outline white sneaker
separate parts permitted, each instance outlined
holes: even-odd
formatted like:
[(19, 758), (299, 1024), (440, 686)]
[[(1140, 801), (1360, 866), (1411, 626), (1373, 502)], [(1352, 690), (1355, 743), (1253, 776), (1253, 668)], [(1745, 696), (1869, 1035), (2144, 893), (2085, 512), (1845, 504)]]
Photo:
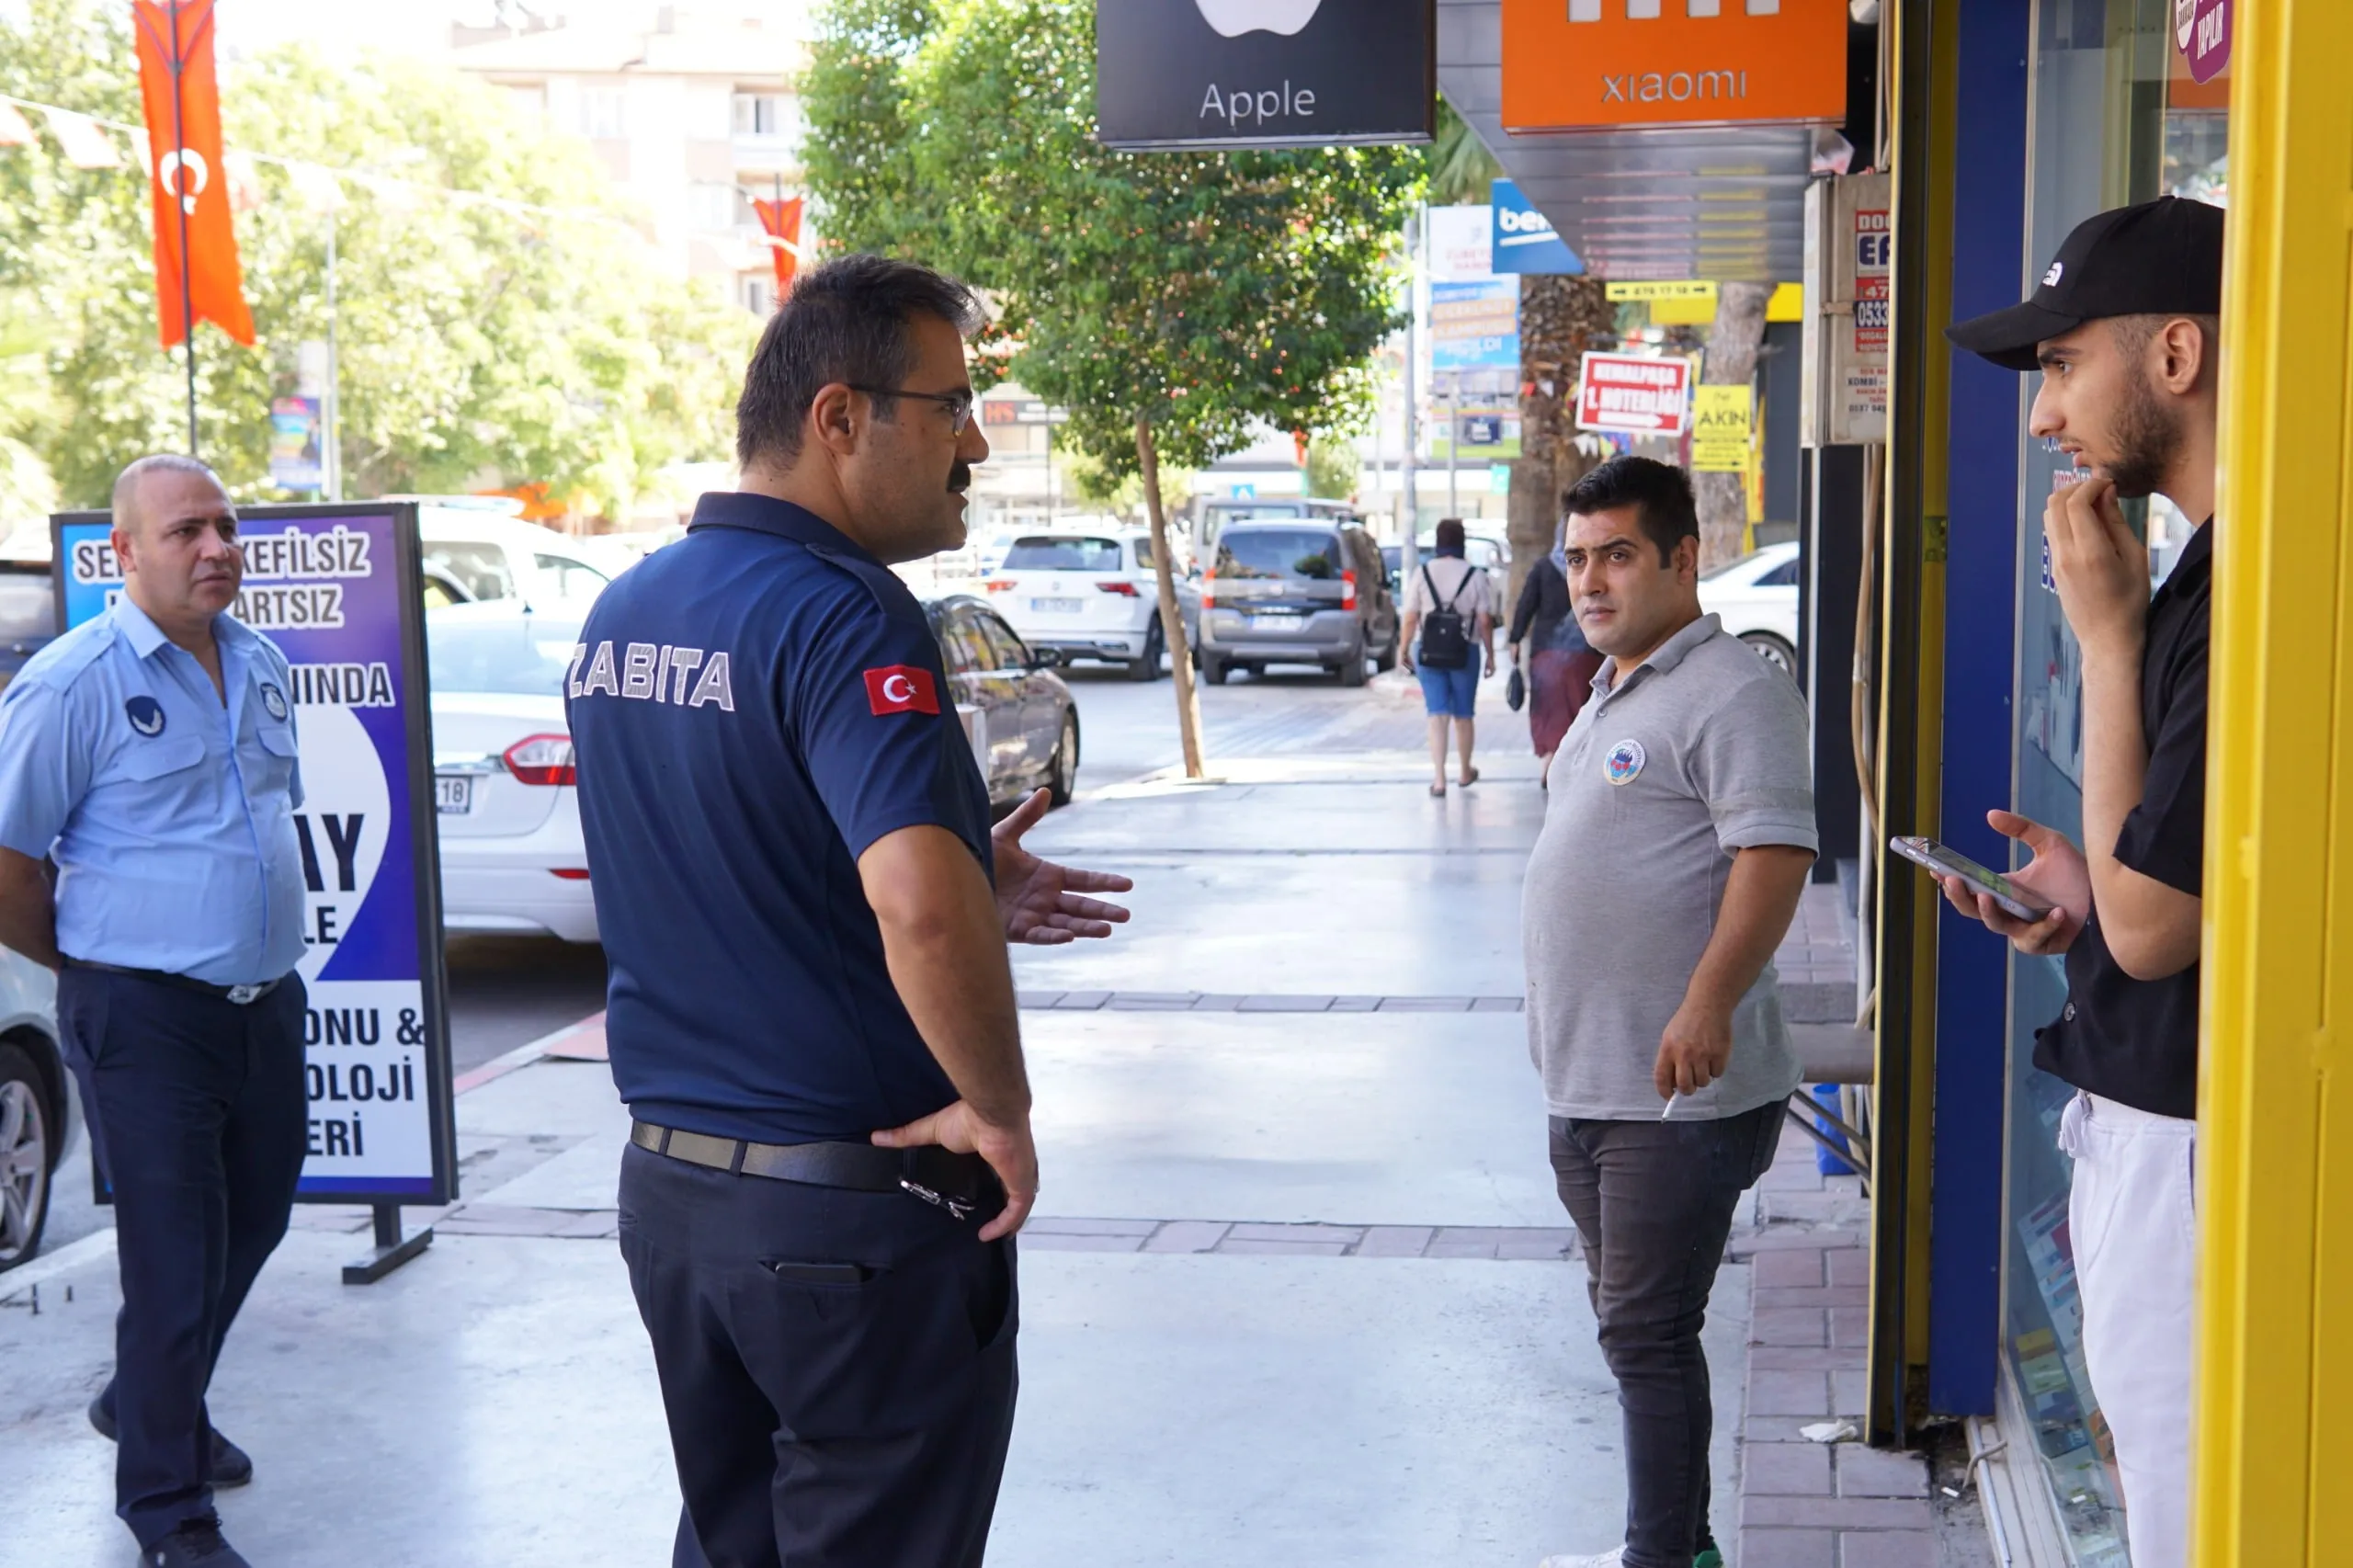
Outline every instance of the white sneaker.
[(1622, 1568), (1624, 1547), (1620, 1546), (1608, 1551), (1591, 1555), (1560, 1555), (1549, 1556), (1540, 1562), (1537, 1568)]

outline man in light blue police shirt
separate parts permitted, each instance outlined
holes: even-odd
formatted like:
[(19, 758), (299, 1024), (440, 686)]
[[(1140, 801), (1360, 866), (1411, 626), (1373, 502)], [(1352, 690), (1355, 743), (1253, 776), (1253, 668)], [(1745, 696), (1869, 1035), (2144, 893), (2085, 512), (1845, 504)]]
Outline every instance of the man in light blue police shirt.
[(114, 1194), (122, 1290), (115, 1379), (89, 1407), (94, 1426), (117, 1440), (117, 1506), (150, 1565), (238, 1568), (247, 1561), (221, 1539), (211, 1489), (250, 1480), (251, 1461), (210, 1426), (205, 1394), (227, 1331), (261, 1267), (285, 1232), (307, 1146), (301, 959), (304, 888), (293, 812), (301, 800), (288, 662), (275, 645), (229, 615), (244, 570), (233, 506), (211, 472), (192, 459), (161, 455), (131, 463), (114, 487), (112, 544), (126, 586), (109, 610), (59, 638), (28, 662), (0, 699), (0, 942), (59, 971), (58, 1017), (67, 1055), (80, 1081), (98, 1164)]
[(701, 497), (689, 533), (617, 578), (590, 612), (566, 682), (592, 886), (611, 973), (607, 1030), (613, 1075), (635, 1122), (620, 1176), (620, 1244), (655, 1355), (684, 1504), (675, 1568), (964, 1568), (981, 1563), (1014, 1420), (1017, 1310), (1013, 1235), (1035, 1199), (1038, 1172), (1006, 943), (1108, 936), (1125, 912), (1083, 895), (1126, 889), (1128, 879), (1052, 867), (1019, 846), (1045, 791), (997, 826), (922, 607), (886, 565), (960, 545), (972, 466), (986, 458), (963, 351), (980, 312), (968, 291), (926, 268), (853, 256), (806, 272), (771, 320), (747, 370), (737, 416), (742, 490)]

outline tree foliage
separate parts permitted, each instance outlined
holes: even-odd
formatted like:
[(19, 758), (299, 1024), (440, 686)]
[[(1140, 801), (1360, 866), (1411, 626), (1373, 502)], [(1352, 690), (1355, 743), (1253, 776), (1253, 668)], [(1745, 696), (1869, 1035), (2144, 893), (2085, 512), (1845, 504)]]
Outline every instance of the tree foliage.
[(1136, 421), (1148, 420), (1167, 460), (1193, 467), (1242, 448), (1257, 422), (1283, 430), (1336, 431), (1360, 426), (1370, 399), (1370, 352), (1402, 323), (1392, 256), (1404, 214), (1424, 170), (1417, 151), (1384, 148), (1226, 153), (1118, 153), (1095, 142), (1093, 0), (835, 0), (802, 93), (811, 130), (807, 165), (826, 233), (847, 245), (893, 252), (950, 269), (988, 291), (996, 312), (991, 345), (1021, 385), (1073, 410), (1063, 436), (1115, 476), (1137, 472)]
[[(520, 118), (494, 89), (450, 73), (386, 59), (338, 70), (298, 48), (222, 63), (224, 139), (231, 148), (301, 158), (421, 187), (415, 198), (345, 187), (352, 199), (337, 216), (340, 381), (347, 494), (451, 490), (535, 482), (600, 509), (621, 510), (668, 463), (725, 455), (733, 391), (756, 324), (713, 291), (664, 273), (585, 147)], [(67, 504), (96, 504), (130, 457), (186, 445), (181, 358), (157, 347), (148, 200), (142, 170), (74, 170), (45, 149), (0, 150), (0, 292), (42, 324), (39, 383), (0, 394), (0, 437), (16, 437), (45, 459)], [(263, 204), (237, 218), (238, 244), (259, 342), (246, 350), (202, 323), (197, 328), (201, 449), (237, 494), (267, 494), (267, 403), (289, 386), (298, 343), (324, 336), (327, 214), (302, 203), (277, 165), (262, 165)], [(141, 114), (126, 6), (100, 8), (89, 0), (34, 0), (17, 21), (0, 17), (0, 92), (135, 124)], [(438, 187), (597, 215), (528, 214), (438, 197)]]

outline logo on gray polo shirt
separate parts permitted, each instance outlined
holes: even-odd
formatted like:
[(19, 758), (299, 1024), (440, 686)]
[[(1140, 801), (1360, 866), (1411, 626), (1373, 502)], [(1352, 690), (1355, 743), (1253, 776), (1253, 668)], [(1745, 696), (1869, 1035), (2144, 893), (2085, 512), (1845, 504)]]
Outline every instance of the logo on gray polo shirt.
[(1632, 781), (1641, 772), (1646, 762), (1646, 754), (1640, 742), (1626, 738), (1610, 748), (1605, 758), (1605, 777), (1612, 786), (1623, 786)]

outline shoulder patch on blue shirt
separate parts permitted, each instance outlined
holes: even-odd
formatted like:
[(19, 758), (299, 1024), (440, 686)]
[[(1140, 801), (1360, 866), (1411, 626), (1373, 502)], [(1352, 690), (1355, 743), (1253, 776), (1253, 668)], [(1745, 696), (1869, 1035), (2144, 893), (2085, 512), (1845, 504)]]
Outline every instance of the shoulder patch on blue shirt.
[(67, 690), (111, 647), (120, 633), (111, 617), (99, 616), (59, 636), (29, 659), (10, 685), (45, 685), (60, 691)]

